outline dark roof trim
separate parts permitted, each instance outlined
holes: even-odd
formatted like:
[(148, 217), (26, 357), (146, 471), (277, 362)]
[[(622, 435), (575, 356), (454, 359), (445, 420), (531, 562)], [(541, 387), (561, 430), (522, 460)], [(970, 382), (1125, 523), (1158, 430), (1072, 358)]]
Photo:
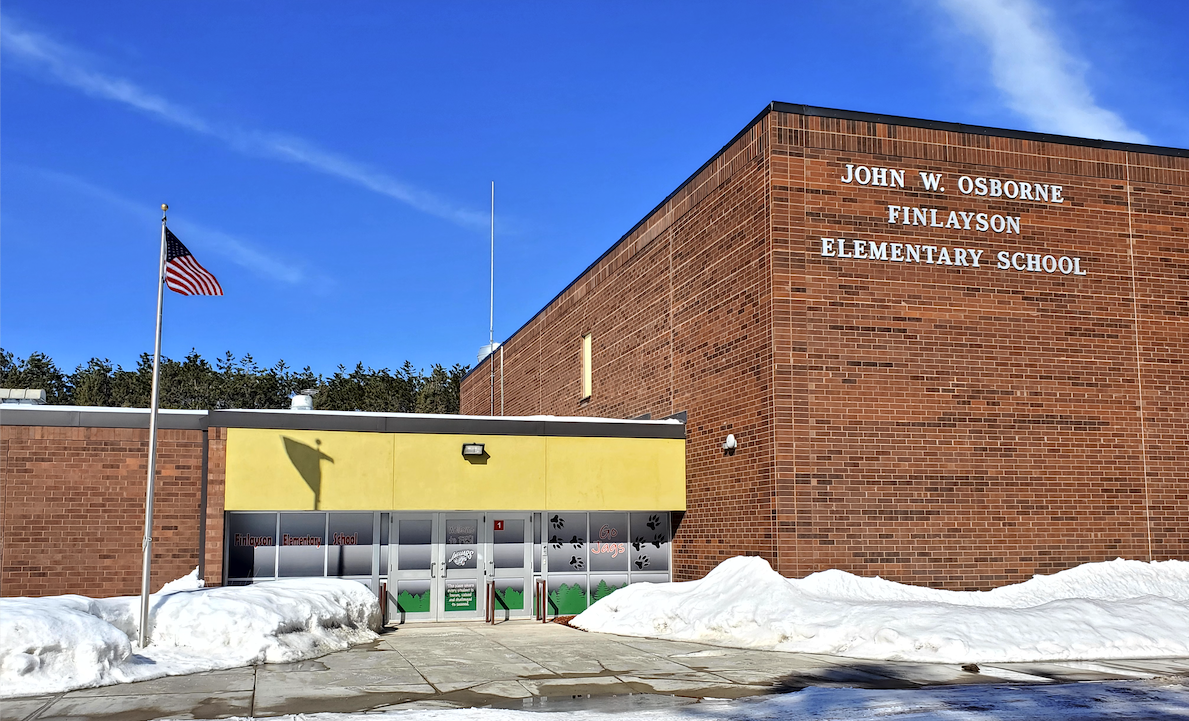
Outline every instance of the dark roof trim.
[[(33, 407), (28, 409), (12, 410), (8, 408), (0, 408), (0, 426), (82, 427), (147, 429), (149, 425), (149, 409), (135, 409), (140, 412), (119, 409), (106, 410), (90, 408), (83, 410), (62, 410)], [(203, 430), (207, 428), (207, 413), (179, 412), (162, 409), (158, 415), (158, 429)]]
[(685, 439), (685, 424), (649, 422), (610, 422), (593, 419), (589, 421), (461, 416), (412, 416), (280, 411), (273, 413), (221, 410), (209, 412), (209, 423), (212, 427), (331, 431), (350, 431), (388, 433), (416, 433), (470, 435), (678, 439)]
[[(685, 424), (653, 421), (632, 422), (597, 419), (529, 418), (384, 414), (378, 413), (217, 410), (205, 412), (161, 410), (158, 417), (159, 429), (205, 430), (209, 427), (390, 433), (615, 438), (685, 439)], [(80, 427), (148, 429), (149, 409), (120, 409), (53, 407), (0, 407), (0, 426)]]
[[(505, 340), (509, 340), (522, 331), (613, 251), (637, 229), (657, 212), (699, 174), (770, 112), (775, 111), (817, 117), (833, 118), (948, 131), (988, 136), (993, 136), (1088, 147), (1179, 157), (1189, 157), (1189, 150), (1183, 149), (1076, 137), (921, 119), (908, 117), (827, 108), (774, 101), (766, 107), (716, 153), (694, 172), (584, 270)], [(490, 355), (465, 374), (464, 379), (481, 368), (491, 356)]]
[(1070, 136), (930, 120), (900, 116), (842, 110), (779, 102), (772, 102), (768, 110), (814, 117), (821, 117), (945, 131), (1035, 141), (1130, 152), (1178, 157), (1189, 157), (1189, 149), (1185, 149)]

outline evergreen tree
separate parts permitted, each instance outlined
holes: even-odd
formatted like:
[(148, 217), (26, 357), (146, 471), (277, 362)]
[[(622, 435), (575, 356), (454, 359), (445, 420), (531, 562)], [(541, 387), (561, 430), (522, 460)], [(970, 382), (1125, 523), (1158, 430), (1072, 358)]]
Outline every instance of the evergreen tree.
[(51, 404), (72, 404), (72, 388), (67, 378), (47, 355), (34, 351), (23, 361), (14, 357), (12, 353), (0, 349), (0, 387), (16, 389), (33, 389), (46, 391), (46, 403)]
[(74, 405), (87, 406), (111, 406), (116, 405), (113, 401), (113, 367), (109, 359), (92, 358), (86, 365), (79, 365), (70, 377), (70, 382), (74, 389), (73, 396)]
[[(314, 389), (317, 409), (389, 412), (458, 413), (461, 379), (469, 367), (456, 365), (449, 371), (436, 363), (427, 378), (407, 361), (397, 370), (365, 368), (361, 362), (349, 374), (342, 365), (331, 378), (324, 379), (307, 367), (294, 372), (283, 360), (269, 368), (261, 368), (249, 353), (238, 359), (228, 351), (212, 365), (193, 349), (181, 362), (161, 357), (160, 407), (176, 409), (288, 409), (292, 395)], [(61, 372), (48, 356), (34, 352), (25, 361), (0, 348), (0, 385), (7, 388), (46, 389), (48, 403), (114, 407), (148, 407), (151, 401), (152, 356), (142, 353), (135, 370), (127, 370), (105, 358), (96, 357), (78, 366), (70, 376)]]

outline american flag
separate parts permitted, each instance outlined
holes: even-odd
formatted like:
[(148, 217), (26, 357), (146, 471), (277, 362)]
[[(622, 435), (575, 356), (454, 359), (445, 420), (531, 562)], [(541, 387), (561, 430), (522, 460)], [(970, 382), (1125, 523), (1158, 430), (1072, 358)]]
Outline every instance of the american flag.
[(206, 295), (219, 296), (223, 295), (223, 290), (215, 277), (198, 263), (190, 252), (167, 227), (165, 231), (166, 236), (167, 256), (165, 271), (166, 284), (168, 288), (183, 295)]

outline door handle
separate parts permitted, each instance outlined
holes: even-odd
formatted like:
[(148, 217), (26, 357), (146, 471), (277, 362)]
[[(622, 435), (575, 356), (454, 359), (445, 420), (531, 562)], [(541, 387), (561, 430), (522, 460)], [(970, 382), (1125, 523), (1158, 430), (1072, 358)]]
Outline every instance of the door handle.
[(436, 562), (431, 562), (431, 578), (435, 578), (436, 576)]

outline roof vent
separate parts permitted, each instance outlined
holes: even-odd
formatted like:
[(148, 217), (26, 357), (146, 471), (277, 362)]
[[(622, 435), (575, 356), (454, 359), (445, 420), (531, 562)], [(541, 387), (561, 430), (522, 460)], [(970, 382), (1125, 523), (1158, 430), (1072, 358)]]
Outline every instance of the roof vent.
[(7, 404), (34, 405), (42, 405), (46, 404), (47, 394), (44, 389), (16, 389), (0, 388), (0, 402)]
[(313, 410), (313, 396), (317, 391), (314, 389), (306, 389), (294, 395), (291, 402), (291, 410), (308, 411)]

